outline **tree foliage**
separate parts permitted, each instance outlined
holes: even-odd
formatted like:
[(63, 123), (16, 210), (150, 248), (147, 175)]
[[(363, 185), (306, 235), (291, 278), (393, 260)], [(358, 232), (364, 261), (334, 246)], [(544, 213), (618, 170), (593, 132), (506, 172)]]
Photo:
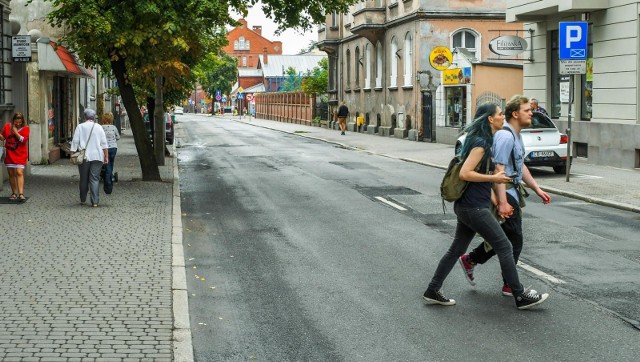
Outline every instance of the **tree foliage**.
[(327, 93), (328, 87), (328, 79), (329, 75), (328, 68), (328, 58), (323, 58), (313, 70), (308, 71), (304, 78), (302, 82), (302, 91), (308, 94), (315, 94), (320, 96)]
[(208, 53), (200, 60), (194, 69), (193, 73), (196, 79), (202, 86), (209, 97), (213, 97), (218, 90), (223, 94), (230, 94), (233, 83), (237, 80), (237, 59), (226, 54), (222, 53)]
[[(259, 0), (179, 0), (44, 0), (52, 3), (55, 9), (47, 17), (52, 26), (65, 27), (65, 36), (58, 41), (74, 50), (87, 66), (101, 66), (104, 70), (110, 66), (117, 81), (124, 105), (129, 115), (142, 170), (143, 180), (160, 180), (160, 175), (144, 126), (136, 98), (144, 99), (140, 92), (154, 89), (154, 79), (161, 75), (164, 79), (164, 90), (168, 93), (186, 91), (185, 84), (193, 80), (191, 69), (204, 54), (217, 53), (226, 42), (225, 26), (237, 24), (231, 16), (233, 10), (245, 17), (248, 9), (257, 4)], [(261, 6), (268, 18), (274, 19), (281, 30), (291, 27), (310, 29), (314, 23), (324, 22), (325, 15), (334, 11), (343, 12), (357, 0), (315, 0), (299, 1), (261, 0)]]

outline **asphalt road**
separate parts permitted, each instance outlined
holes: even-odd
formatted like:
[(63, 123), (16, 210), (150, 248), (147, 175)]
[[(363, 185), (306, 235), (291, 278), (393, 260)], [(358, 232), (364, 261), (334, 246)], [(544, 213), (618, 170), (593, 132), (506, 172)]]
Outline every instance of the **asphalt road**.
[[(457, 266), (444, 284), (445, 293), (459, 302), (455, 307), (425, 306), (421, 297), (440, 257), (451, 243), (456, 217), (451, 211), (444, 216), (437, 189), (444, 171), (345, 149), (317, 141), (216, 118), (186, 115), (178, 117), (177, 133), (185, 249), (194, 350), (197, 361), (473, 361), (568, 361), (583, 360), (632, 361), (640, 355), (640, 331), (623, 319), (640, 320), (640, 244), (637, 240), (640, 215), (618, 211), (556, 196), (549, 207), (531, 199), (525, 213), (525, 247), (521, 258), (543, 276), (521, 269), (521, 282), (552, 294), (549, 301), (536, 310), (517, 311), (512, 299), (500, 296), (501, 281), (497, 259), (479, 268), (477, 275), (478, 287), (470, 287)], [(379, 197), (400, 207), (386, 205)]]

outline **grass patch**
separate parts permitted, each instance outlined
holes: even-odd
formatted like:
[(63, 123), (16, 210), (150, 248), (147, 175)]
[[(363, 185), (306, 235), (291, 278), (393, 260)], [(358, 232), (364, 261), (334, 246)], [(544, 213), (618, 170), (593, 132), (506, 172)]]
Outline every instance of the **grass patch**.
[(294, 133), (299, 134), (305, 134), (310, 132), (300, 130), (296, 130), (295, 132), (294, 130)]

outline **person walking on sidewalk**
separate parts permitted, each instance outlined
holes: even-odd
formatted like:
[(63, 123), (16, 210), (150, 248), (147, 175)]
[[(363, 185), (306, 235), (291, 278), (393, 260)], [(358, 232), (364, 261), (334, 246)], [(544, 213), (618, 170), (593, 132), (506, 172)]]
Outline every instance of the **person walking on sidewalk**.
[(5, 167), (6, 165), (12, 192), (9, 200), (16, 200), (21, 203), (26, 201), (24, 194), (24, 172), (28, 159), (28, 142), (30, 131), (22, 112), (18, 112), (13, 115), (11, 122), (5, 124), (0, 133), (0, 140), (5, 141)]
[(108, 147), (108, 163), (104, 166), (105, 170), (104, 183), (104, 192), (107, 194), (111, 194), (113, 189), (113, 177), (114, 163), (117, 152), (117, 141), (121, 138), (117, 128), (113, 124), (114, 115), (110, 112), (106, 112), (102, 118), (102, 127), (106, 136)]
[(103, 164), (108, 164), (108, 145), (105, 133), (102, 127), (97, 127), (95, 122), (96, 114), (94, 110), (87, 108), (84, 112), (86, 121), (76, 127), (70, 148), (71, 152), (75, 152), (80, 148), (84, 148), (85, 152), (86, 160), (78, 166), (80, 177), (79, 183), (80, 199), (81, 204), (86, 203), (87, 194), (90, 189), (92, 207), (98, 207), (99, 201), (99, 183), (100, 175)]
[[(493, 144), (493, 156), (496, 163), (496, 170), (505, 171), (507, 175), (514, 176), (512, 180), (506, 184), (499, 184), (495, 185), (497, 200), (496, 206), (499, 216), (505, 219), (501, 226), (512, 245), (514, 259), (517, 264), (523, 245), (522, 218), (522, 209), (525, 205), (525, 198), (529, 195), (522, 182), (537, 194), (545, 205), (551, 203), (551, 197), (541, 189), (524, 163), (525, 153), (524, 145), (520, 133), (522, 129), (530, 127), (532, 120), (532, 113), (530, 103), (526, 97), (520, 96), (513, 96), (506, 106), (506, 114), (507, 120), (503, 129), (495, 133)], [(477, 264), (483, 264), (496, 254), (484, 241), (472, 251), (460, 257), (459, 262), (469, 283), (475, 286), (474, 269)], [(504, 296), (512, 296), (512, 289), (505, 280), (501, 291)]]
[(341, 135), (345, 135), (346, 129), (346, 121), (349, 114), (349, 110), (344, 100), (338, 110), (337, 115), (341, 132)]
[(457, 216), (457, 225), (453, 243), (440, 261), (423, 298), (429, 304), (436, 304), (448, 306), (455, 305), (457, 301), (445, 297), (441, 290), (444, 281), (455, 265), (458, 259), (466, 250), (477, 233), (489, 242), (498, 255), (503, 275), (512, 288), (517, 309), (527, 309), (543, 302), (548, 298), (548, 294), (540, 294), (534, 290), (523, 288), (520, 282), (510, 242), (490, 210), (492, 195), (492, 184), (503, 184), (510, 181), (504, 170), (492, 172), (491, 150), (493, 142), (493, 134), (504, 126), (504, 116), (500, 107), (493, 104), (483, 104), (478, 109), (473, 122), (467, 129), (467, 137), (461, 151), (463, 165), (460, 171), (460, 178), (468, 182), (468, 186), (460, 199), (455, 202), (454, 209)]

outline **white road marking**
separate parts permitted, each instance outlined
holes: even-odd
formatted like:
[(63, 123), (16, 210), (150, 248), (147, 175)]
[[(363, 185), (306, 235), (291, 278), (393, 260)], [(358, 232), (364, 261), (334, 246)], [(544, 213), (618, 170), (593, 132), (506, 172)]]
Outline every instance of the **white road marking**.
[(530, 272), (551, 282), (557, 284), (565, 284), (565, 281), (564, 281), (546, 273), (519, 260), (517, 265), (521, 267), (521, 268)]
[(401, 206), (386, 199), (382, 197), (379, 196), (374, 198), (384, 203), (401, 211), (407, 211), (407, 209)]

